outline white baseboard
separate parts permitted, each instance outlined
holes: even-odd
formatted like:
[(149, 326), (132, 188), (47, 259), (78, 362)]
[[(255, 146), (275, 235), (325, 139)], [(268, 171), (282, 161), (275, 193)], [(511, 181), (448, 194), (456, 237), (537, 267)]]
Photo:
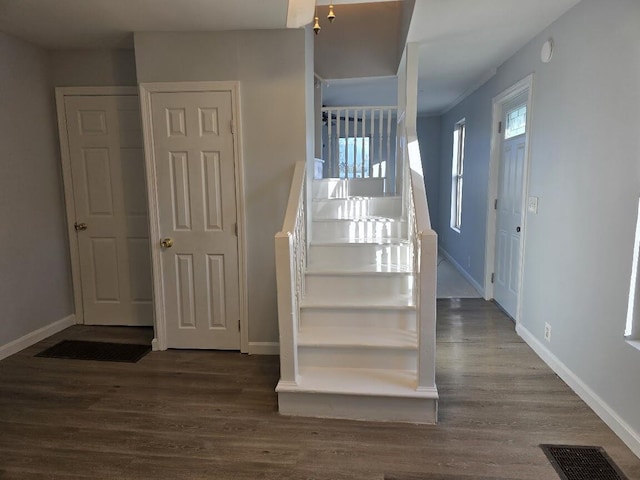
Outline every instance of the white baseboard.
[(72, 314), (48, 325), (25, 335), (24, 336), (4, 345), (0, 346), (0, 360), (8, 357), (18, 352), (35, 344), (40, 341), (53, 335), (67, 328), (76, 324), (75, 314)]
[(454, 267), (476, 290), (481, 297), (484, 298), (484, 288), (463, 268), (447, 251), (440, 247), (439, 246), (439, 251)]
[(527, 329), (520, 324), (516, 325), (516, 331), (546, 364), (589, 406), (621, 439), (639, 458), (640, 456), (640, 432), (635, 431), (601, 398), (592, 390), (574, 373), (560, 360), (538, 339)]
[(248, 354), (253, 355), (279, 355), (280, 351), (279, 342), (249, 342), (248, 347)]

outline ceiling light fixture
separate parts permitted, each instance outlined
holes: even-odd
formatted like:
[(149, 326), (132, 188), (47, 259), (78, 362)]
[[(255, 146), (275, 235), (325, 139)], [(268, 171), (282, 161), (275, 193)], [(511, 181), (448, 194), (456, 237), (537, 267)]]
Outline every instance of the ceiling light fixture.
[(317, 15), (317, 7), (316, 5), (316, 9), (315, 22), (313, 28), (314, 31), (317, 36), (318, 34), (321, 29), (321, 27), (319, 23), (319, 19)]
[[(316, 3), (315, 9), (315, 13), (313, 29), (316, 35), (320, 32), (321, 28), (319, 21), (318, 11), (318, 7)], [(334, 6), (332, 2), (331, 2), (329, 6), (329, 11), (327, 17), (327, 18), (330, 24), (331, 23), (335, 20), (336, 16), (334, 10)]]
[(329, 12), (327, 16), (327, 18), (331, 24), (335, 19), (334, 7), (332, 3), (331, 3), (329, 7)]

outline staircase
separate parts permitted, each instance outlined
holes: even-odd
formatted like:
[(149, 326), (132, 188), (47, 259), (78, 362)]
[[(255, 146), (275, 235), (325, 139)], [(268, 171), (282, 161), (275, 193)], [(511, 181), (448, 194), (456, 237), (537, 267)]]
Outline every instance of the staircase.
[[(276, 238), (281, 346), (281, 379), (276, 388), (280, 414), (363, 420), (436, 423), (438, 393), (434, 382), (435, 322), (431, 332), (420, 320), (420, 283), (419, 278), (420, 256), (415, 253), (420, 244), (416, 242), (414, 217), (407, 213), (401, 196), (384, 196), (384, 178), (343, 180), (335, 179), (313, 180), (310, 209), (303, 208), (306, 197), (303, 187), (292, 191), (292, 198), (299, 197), (298, 220)], [(289, 298), (280, 290), (291, 284), (295, 292)], [(289, 268), (280, 268), (285, 260), (285, 246), (289, 247)], [(299, 182), (304, 173), (297, 170), (293, 183)], [(313, 220), (307, 225), (304, 221), (305, 209)]]

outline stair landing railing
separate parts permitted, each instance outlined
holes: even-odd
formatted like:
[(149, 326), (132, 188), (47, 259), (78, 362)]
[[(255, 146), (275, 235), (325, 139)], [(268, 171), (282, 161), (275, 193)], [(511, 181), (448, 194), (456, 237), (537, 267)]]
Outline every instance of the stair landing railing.
[(408, 222), (409, 238), (412, 248), (416, 298), (418, 347), (417, 390), (432, 392), (437, 395), (437, 389), (435, 381), (436, 347), (436, 323), (437, 235), (431, 226), (418, 141), (416, 133), (405, 129), (402, 121), (399, 125), (399, 152), (402, 156), (403, 166), (403, 205)]
[(306, 168), (305, 161), (296, 163), (282, 230), (275, 235), (275, 250), (280, 352), (280, 384), (297, 385), (298, 378), (297, 335), (299, 326), (300, 304), (305, 291), (305, 277), (307, 246), (305, 214), (306, 216)]
[(389, 176), (391, 169), (395, 169), (397, 106), (336, 106), (322, 108), (323, 142), (324, 178), (384, 178)]

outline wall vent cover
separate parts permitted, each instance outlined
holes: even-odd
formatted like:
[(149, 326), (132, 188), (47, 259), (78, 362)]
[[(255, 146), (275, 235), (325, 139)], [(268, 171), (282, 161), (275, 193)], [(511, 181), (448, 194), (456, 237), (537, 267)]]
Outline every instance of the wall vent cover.
[(602, 447), (594, 446), (585, 446), (563, 445), (541, 444), (541, 448), (562, 480), (629, 480), (606, 453)]

